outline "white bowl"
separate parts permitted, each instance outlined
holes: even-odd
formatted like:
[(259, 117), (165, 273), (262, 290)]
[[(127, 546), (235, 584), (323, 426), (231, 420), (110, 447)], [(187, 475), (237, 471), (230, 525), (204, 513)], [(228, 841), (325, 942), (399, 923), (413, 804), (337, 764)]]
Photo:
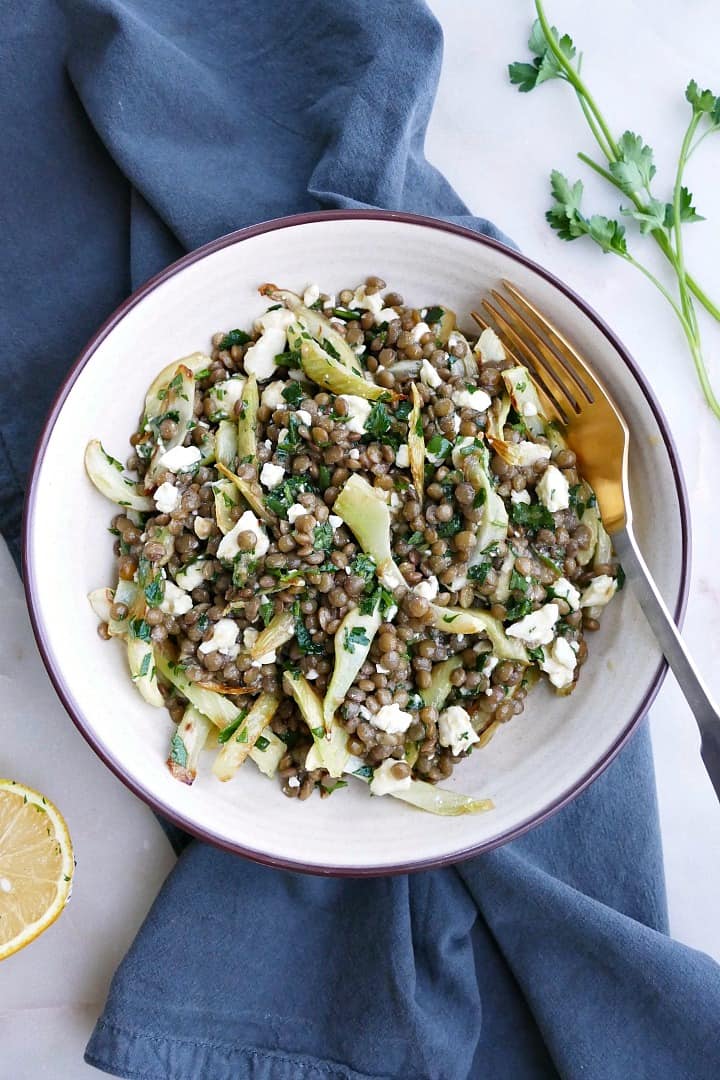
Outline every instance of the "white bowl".
[(626, 588), (606, 611), (600, 632), (589, 638), (590, 655), (572, 698), (556, 698), (543, 686), (532, 690), (524, 713), (503, 727), (488, 746), (457, 768), (448, 786), (495, 802), (493, 812), (446, 819), (418, 812), (390, 798), (370, 798), (366, 785), (354, 781), (327, 800), (290, 801), (249, 762), (232, 782), (223, 785), (212, 776), (208, 753), (192, 788), (173, 780), (165, 765), (172, 724), (166, 712), (146, 706), (131, 684), (121, 646), (97, 637), (97, 619), (85, 599), (89, 591), (113, 581), (114, 561), (108, 527), (115, 509), (86, 480), (82, 455), (88, 439), (99, 436), (110, 453), (124, 459), (146, 387), (160, 368), (176, 357), (207, 348), (213, 331), (247, 324), (266, 307), (256, 288), (267, 280), (295, 289), (317, 280), (325, 290), (340, 289), (377, 273), (414, 305), (440, 302), (467, 314), (485, 291), (507, 277), (528, 294), (602, 374), (630, 424), (630, 474), (637, 535), (667, 603), (681, 616), (687, 589), (689, 550), (687, 501), (677, 455), (662, 414), (631, 358), (601, 320), (568, 288), (519, 254), (469, 231), (434, 220), (393, 213), (335, 212), (280, 219), (224, 237), (185, 257), (145, 285), (114, 313), (82, 352), (54, 404), (37, 451), (26, 509), (24, 548), (26, 589), (37, 642), (57, 691), (82, 734), (116, 775), (160, 814), (201, 838), (269, 864), (321, 873), (358, 875), (402, 871), (456, 861), (514, 838), (571, 800), (608, 765), (648, 708), (666, 671), (659, 649), (630, 592)]

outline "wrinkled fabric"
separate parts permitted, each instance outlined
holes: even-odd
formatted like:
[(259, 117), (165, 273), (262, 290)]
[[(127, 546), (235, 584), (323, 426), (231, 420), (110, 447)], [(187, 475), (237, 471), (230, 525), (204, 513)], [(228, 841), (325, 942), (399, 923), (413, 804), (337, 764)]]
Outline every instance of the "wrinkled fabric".
[[(605, 774), (575, 802), (520, 839), (494, 852), (441, 871), (363, 880), (314, 878), (267, 869), (172, 832), (179, 859), (115, 978), (88, 1047), (85, 1060), (114, 1075), (145, 1080), (465, 1080), (539, 1080), (556, 1076), (589, 1080), (709, 1080), (719, 1075), (720, 970), (710, 959), (669, 940), (649, 738), (644, 725)], [(441, 61), (442, 37), (438, 22), (420, 0), (374, 6), (360, 0), (262, 3), (225, 0), (7, 0), (0, 8), (0, 50), (4, 80), (0, 118), (6, 150), (0, 196), (4, 245), (0, 339), (4, 408), (0, 413), (0, 522), (17, 558), (21, 502), (33, 445), (56, 389), (84, 341), (129, 291), (184, 252), (242, 225), (297, 211), (378, 206), (441, 216), (502, 239), (492, 224), (471, 214), (422, 151)]]

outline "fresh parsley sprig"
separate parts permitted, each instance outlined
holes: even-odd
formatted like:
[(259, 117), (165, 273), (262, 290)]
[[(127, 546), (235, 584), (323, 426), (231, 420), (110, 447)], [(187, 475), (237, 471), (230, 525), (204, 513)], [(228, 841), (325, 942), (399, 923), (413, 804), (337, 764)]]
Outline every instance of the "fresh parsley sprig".
[(605, 252), (621, 257), (648, 278), (670, 304), (683, 329), (706, 401), (719, 420), (720, 406), (705, 364), (694, 298), (719, 322), (720, 310), (686, 269), (682, 226), (703, 220), (693, 204), (693, 196), (683, 182), (688, 161), (702, 141), (710, 134), (720, 130), (720, 98), (691, 80), (684, 93), (692, 113), (682, 142), (670, 199), (659, 199), (652, 185), (656, 175), (652, 148), (638, 135), (629, 130), (616, 138), (581, 74), (582, 58), (569, 35), (562, 35), (549, 23), (541, 0), (534, 0), (537, 15), (528, 44), (533, 60), (509, 64), (510, 81), (522, 92), (529, 92), (548, 80), (559, 79), (571, 84), (604, 161), (603, 165), (581, 152), (577, 157), (622, 193), (629, 204), (620, 206), (620, 214), (637, 224), (641, 236), (651, 236), (672, 268), (676, 278), (675, 294), (665, 287), (652, 272), (629, 251), (625, 227), (620, 221), (600, 215), (587, 215), (582, 212), (583, 182), (570, 183), (560, 171), (551, 172), (551, 189), (554, 201), (545, 217), (561, 239), (569, 241), (588, 236)]

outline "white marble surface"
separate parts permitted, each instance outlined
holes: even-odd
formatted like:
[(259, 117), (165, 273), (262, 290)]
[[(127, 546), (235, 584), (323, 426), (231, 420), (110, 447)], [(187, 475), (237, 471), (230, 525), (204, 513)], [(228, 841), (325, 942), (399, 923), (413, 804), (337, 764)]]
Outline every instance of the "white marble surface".
[[(720, 594), (711, 553), (710, 525), (719, 523), (712, 467), (720, 446), (720, 428), (703, 405), (678, 326), (653, 291), (632, 269), (580, 241), (572, 245), (559, 243), (544, 222), (549, 170), (554, 166), (572, 175), (584, 172), (573, 154), (590, 146), (589, 134), (567, 87), (556, 83), (522, 96), (507, 84), (506, 62), (523, 57), (532, 4), (527, 0), (504, 4), (435, 0), (433, 7), (445, 27), (446, 52), (438, 99), (428, 135), (427, 156), (444, 171), (472, 209), (493, 219), (521, 244), (525, 252), (571, 283), (619, 333), (651, 381), (677, 439), (691, 497), (694, 529), (694, 570), (685, 636), (719, 697)], [(82, 1051), (112, 974), (173, 862), (167, 843), (149, 811), (123, 788), (92, 754), (54, 696), (32, 640), (19, 581), (5, 550), (0, 550), (0, 773), (17, 776), (57, 800), (69, 822), (77, 850), (78, 874), (71, 906), (56, 925), (29, 948), (4, 963), (0, 975), (0, 1042), (3, 1074), (18, 1080), (83, 1080), (99, 1073), (82, 1063)], [(553, 21), (586, 49), (585, 71), (614, 128), (640, 130), (655, 148), (662, 177), (671, 169), (685, 123), (684, 84), (692, 76), (710, 86), (717, 75), (714, 0), (656, 0), (649, 21), (647, 3), (607, 0), (600, 6), (557, 0), (549, 5)], [(699, 760), (694, 723), (673, 680), (668, 678), (651, 713), (673, 934), (720, 959), (720, 925), (716, 917), (720, 887), (720, 812)], [(720, 206), (717, 195), (720, 138), (707, 141), (693, 162), (688, 181), (709, 221), (688, 231), (688, 261), (713, 295), (720, 296)], [(591, 181), (587, 186), (596, 212), (615, 213), (618, 201)], [(717, 386), (720, 328), (702, 319)]]

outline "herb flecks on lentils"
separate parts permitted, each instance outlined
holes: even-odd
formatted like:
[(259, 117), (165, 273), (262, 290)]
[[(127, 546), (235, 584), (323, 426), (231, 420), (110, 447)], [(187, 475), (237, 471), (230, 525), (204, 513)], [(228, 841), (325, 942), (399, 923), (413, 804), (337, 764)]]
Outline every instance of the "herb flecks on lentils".
[(265, 773), (280, 776), (285, 795), (303, 800), (317, 788), (323, 797), (345, 784), (343, 772), (368, 780), (373, 794), (389, 794), (440, 813), (470, 812), (490, 806), (433, 787), (508, 720), (522, 712), (529, 687), (544, 674), (560, 695), (572, 692), (587, 656), (585, 632), (597, 630), (602, 609), (623, 581), (592, 494), (559, 430), (546, 420), (527, 370), (513, 365), (492, 330), (475, 339), (459, 332), (453, 311), (435, 304), (418, 310), (374, 277), (331, 296), (310, 285), (302, 297), (267, 284), (259, 290), (271, 303), (251, 330), (231, 329), (214, 334), (211, 355), (194, 354), (166, 367), (150, 388), (126, 469), (94, 442), (86, 455), (87, 470), (100, 490), (124, 508), (112, 521), (119, 578), (117, 588), (91, 594), (102, 636), (127, 640), (133, 680), (148, 702), (166, 705), (177, 726), (167, 764), (179, 779), (192, 783), (211, 723), (220, 729), (222, 763), (215, 774), (227, 780), (248, 754)]

